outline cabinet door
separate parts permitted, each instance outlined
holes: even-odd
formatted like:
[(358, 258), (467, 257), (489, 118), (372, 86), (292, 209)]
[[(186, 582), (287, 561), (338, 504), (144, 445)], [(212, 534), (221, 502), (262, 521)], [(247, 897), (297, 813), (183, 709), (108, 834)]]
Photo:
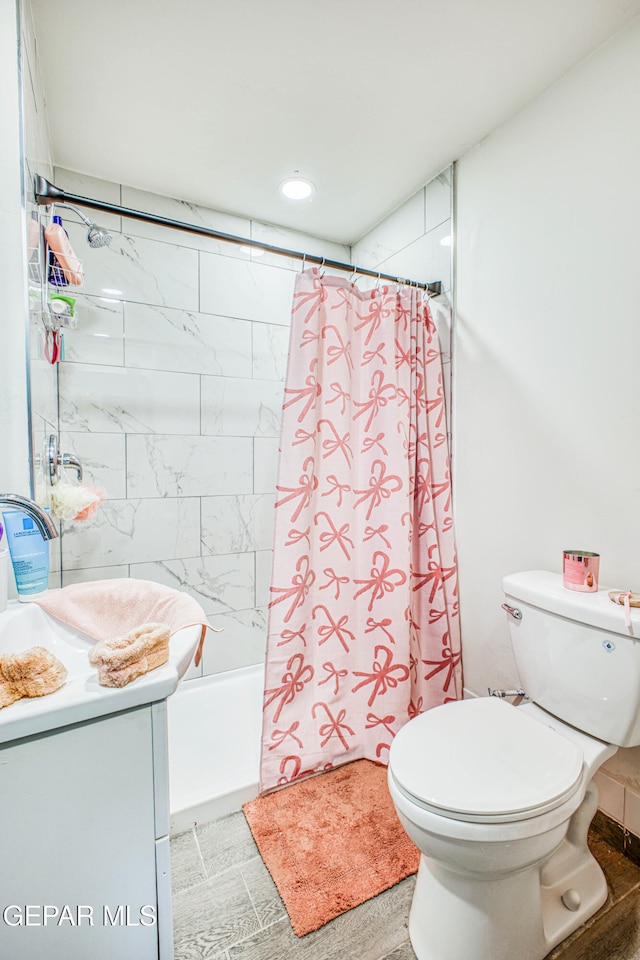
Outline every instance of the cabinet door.
[(96, 960), (157, 960), (158, 946), (154, 812), (152, 713), (148, 706), (4, 745), (0, 750), (0, 958), (15, 960), (90, 958)]

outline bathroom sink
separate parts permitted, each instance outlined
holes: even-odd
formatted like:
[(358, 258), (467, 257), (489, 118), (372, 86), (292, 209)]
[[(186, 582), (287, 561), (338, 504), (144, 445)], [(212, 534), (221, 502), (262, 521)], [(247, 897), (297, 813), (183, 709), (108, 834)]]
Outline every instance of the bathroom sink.
[(129, 709), (140, 705), (165, 699), (174, 691), (187, 669), (197, 647), (201, 630), (200, 626), (186, 627), (171, 636), (169, 661), (120, 689), (99, 686), (96, 669), (89, 665), (88, 652), (96, 641), (51, 617), (36, 604), (10, 601), (5, 612), (0, 614), (0, 655), (24, 652), (35, 645), (45, 647), (63, 663), (69, 672), (65, 684), (54, 693), (38, 698), (24, 698), (0, 710), (0, 743), (9, 741)]

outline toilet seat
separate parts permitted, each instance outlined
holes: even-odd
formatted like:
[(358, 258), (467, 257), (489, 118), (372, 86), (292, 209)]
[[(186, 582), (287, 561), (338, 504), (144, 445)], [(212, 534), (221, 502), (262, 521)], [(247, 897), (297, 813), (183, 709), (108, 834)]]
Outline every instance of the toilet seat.
[(395, 784), (408, 800), (427, 811), (442, 817), (475, 823), (507, 823), (540, 816), (559, 807), (574, 796), (582, 784), (583, 754), (581, 748), (549, 727), (500, 699), (489, 697), (459, 701), (434, 708), (415, 718), (399, 731), (392, 744), (389, 765)]

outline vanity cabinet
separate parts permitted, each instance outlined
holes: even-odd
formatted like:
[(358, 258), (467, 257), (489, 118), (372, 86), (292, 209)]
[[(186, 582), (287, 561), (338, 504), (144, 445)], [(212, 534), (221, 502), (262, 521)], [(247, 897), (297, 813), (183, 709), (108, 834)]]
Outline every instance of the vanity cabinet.
[[(171, 911), (166, 699), (0, 744), (0, 959), (13, 960), (173, 960)], [(20, 702), (9, 709), (20, 709)]]

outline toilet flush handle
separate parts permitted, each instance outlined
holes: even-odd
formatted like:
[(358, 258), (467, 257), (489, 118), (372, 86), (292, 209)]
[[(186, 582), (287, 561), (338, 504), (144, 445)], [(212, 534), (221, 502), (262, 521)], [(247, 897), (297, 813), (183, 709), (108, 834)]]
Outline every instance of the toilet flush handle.
[(501, 604), (502, 608), (505, 611), (516, 620), (521, 620), (523, 615), (521, 611), (517, 608), (511, 606), (506, 603)]

